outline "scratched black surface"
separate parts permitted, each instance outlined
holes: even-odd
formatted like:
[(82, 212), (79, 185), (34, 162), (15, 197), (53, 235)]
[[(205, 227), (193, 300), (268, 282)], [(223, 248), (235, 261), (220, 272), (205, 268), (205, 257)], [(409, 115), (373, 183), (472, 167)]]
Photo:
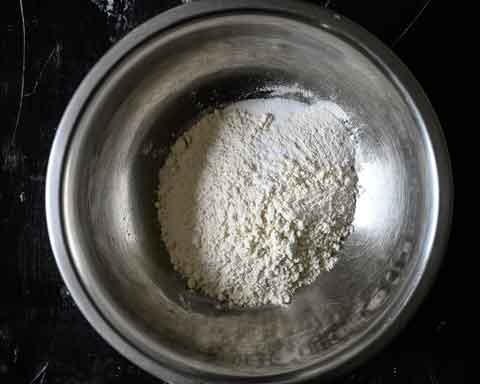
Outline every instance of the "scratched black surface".
[[(45, 222), (44, 201), (45, 174), (48, 155), (58, 122), (69, 99), (82, 78), (107, 49), (130, 30), (145, 20), (181, 2), (160, 0), (115, 0), (113, 9), (106, 13), (106, 0), (5, 0), (0, 11), (0, 109), (1, 113), (0, 194), (0, 282), (0, 383), (72, 383), (155, 383), (160, 382), (124, 359), (96, 334), (76, 308), (58, 273), (49, 245)], [(429, 296), (411, 322), (389, 346), (363, 366), (337, 381), (341, 383), (460, 383), (464, 381), (464, 356), (462, 324), (465, 317), (461, 302), (450, 293), (458, 288), (461, 269), (458, 254), (457, 208), (449, 249), (439, 277)], [(448, 75), (453, 59), (443, 53), (449, 32), (441, 16), (449, 12), (440, 1), (318, 1), (317, 2), (336, 10), (361, 24), (393, 48), (411, 69), (424, 87), (440, 116), (451, 153), (454, 170), (458, 168), (459, 138), (451, 102), (451, 93), (444, 90), (456, 87), (454, 78)]]

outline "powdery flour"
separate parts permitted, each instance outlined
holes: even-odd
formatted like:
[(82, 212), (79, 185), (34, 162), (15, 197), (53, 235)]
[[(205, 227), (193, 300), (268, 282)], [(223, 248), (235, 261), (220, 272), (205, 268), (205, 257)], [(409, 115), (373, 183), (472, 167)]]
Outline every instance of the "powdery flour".
[(243, 101), (207, 115), (177, 140), (160, 172), (157, 208), (163, 238), (175, 269), (185, 277), (189, 288), (200, 290), (207, 295), (229, 304), (251, 307), (267, 304), (289, 304), (296, 289), (313, 282), (322, 271), (328, 271), (334, 267), (343, 241), (351, 232), (357, 193), (357, 178), (354, 168), (354, 146), (347, 126), (348, 116), (335, 103), (323, 101), (311, 106), (290, 100), (276, 98)]

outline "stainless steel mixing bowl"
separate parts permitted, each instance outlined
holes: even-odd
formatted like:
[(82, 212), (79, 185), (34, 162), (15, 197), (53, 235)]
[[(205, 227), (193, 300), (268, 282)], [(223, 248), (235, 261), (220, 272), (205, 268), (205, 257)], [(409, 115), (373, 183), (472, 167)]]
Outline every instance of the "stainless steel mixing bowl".
[[(46, 201), (49, 233), (59, 269), (79, 308), (101, 335), (122, 354), (151, 373), (172, 382), (292, 382), (322, 374), (341, 372), (379, 348), (399, 329), (423, 297), (435, 273), (447, 241), (452, 205), (451, 174), (447, 151), (437, 118), (417, 82), (392, 52), (359, 26), (333, 13), (299, 2), (269, 1), (242, 1), (228, 2), (207, 0), (174, 9), (145, 23), (112, 48), (91, 71), (76, 92), (63, 117), (55, 139), (48, 168)], [(259, 87), (278, 84), (299, 84), (313, 91), (317, 97), (336, 100), (352, 117), (360, 128), (356, 163), (361, 189), (354, 221), (355, 228), (335, 269), (321, 276), (314, 284), (299, 291), (291, 306), (226, 311), (217, 308), (211, 300), (186, 290), (184, 282), (174, 273), (162, 241), (154, 207), (157, 174), (174, 139), (207, 109), (245, 98), (270, 96)]]

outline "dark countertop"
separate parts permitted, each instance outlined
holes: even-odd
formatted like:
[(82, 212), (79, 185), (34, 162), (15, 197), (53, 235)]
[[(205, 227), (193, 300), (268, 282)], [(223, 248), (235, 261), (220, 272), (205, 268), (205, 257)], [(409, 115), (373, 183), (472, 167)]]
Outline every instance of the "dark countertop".
[[(60, 277), (50, 247), (46, 228), (44, 206), (45, 173), (49, 151), (61, 114), (82, 78), (107, 49), (130, 30), (145, 20), (181, 2), (162, 0), (113, 0), (114, 8), (107, 10), (108, 0), (7, 0), (0, 13), (0, 109), (2, 113), (0, 165), (0, 234), (2, 253), (0, 259), (0, 363), (0, 383), (48, 384), (53, 383), (156, 383), (160, 382), (127, 361), (111, 348), (89, 325), (76, 307)], [(394, 341), (366, 364), (335, 382), (342, 383), (463, 383), (465, 379), (464, 340), (462, 336), (466, 316), (459, 296), (462, 262), (454, 257), (460, 255), (456, 223), (457, 207), (449, 249), (435, 285), (416, 315)], [(460, 147), (456, 116), (452, 108), (452, 92), (447, 90), (455, 87), (455, 80), (450, 71), (454, 55), (445, 55), (444, 50), (450, 32), (441, 16), (449, 11), (449, 4), (442, 5), (440, 1), (328, 1), (316, 1), (347, 16), (365, 27), (394, 49), (410, 68), (425, 89), (440, 117), (450, 150), (454, 172), (457, 167)]]

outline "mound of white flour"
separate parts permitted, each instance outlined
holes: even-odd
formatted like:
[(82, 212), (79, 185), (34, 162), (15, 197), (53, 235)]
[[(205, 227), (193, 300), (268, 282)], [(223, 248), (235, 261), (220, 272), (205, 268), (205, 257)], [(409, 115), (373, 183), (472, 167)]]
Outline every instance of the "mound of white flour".
[(313, 282), (322, 271), (328, 271), (335, 265), (342, 242), (350, 234), (355, 208), (357, 189), (357, 178), (354, 168), (354, 145), (345, 123), (349, 119), (337, 104), (330, 102), (320, 102), (312, 106), (289, 100), (277, 98), (265, 100), (247, 100), (207, 115), (177, 140), (159, 174), (158, 213), (163, 238), (175, 269), (186, 278), (188, 286), (229, 304), (251, 307), (266, 304), (289, 304), (295, 290)]

